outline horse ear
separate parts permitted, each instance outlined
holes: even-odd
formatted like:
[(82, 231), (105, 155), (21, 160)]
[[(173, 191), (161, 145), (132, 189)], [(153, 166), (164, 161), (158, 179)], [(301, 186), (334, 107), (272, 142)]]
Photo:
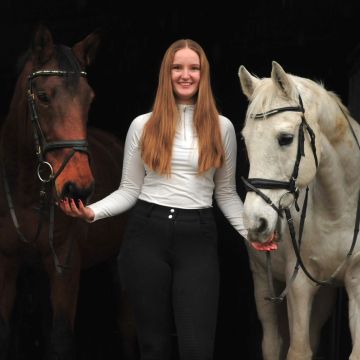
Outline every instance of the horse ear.
[(273, 61), (272, 66), (271, 77), (274, 83), (277, 87), (286, 97), (290, 97), (293, 92), (294, 86), (293, 82), (283, 69), (277, 62)]
[(259, 82), (259, 79), (249, 73), (246, 68), (242, 65), (241, 65), (239, 69), (238, 75), (240, 79), (240, 82), (242, 90), (245, 96), (247, 96), (248, 100), (250, 100), (252, 96), (255, 89)]
[(75, 55), (83, 68), (85, 68), (90, 65), (93, 61), (97, 52), (100, 42), (100, 30), (97, 30), (87, 36), (81, 41), (75, 44), (72, 48), (72, 50)]
[(49, 30), (46, 26), (42, 25), (38, 25), (34, 33), (31, 44), (32, 52), (33, 59), (37, 64), (42, 65), (49, 61), (53, 54), (54, 49), (54, 45), (52, 36)]

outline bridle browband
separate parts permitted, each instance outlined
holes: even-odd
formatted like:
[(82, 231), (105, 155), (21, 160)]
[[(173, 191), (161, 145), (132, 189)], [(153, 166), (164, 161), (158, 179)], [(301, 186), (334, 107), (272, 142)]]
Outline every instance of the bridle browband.
[[(64, 264), (61, 264), (55, 250), (54, 243), (54, 200), (52, 197), (52, 190), (56, 179), (64, 169), (69, 161), (76, 152), (84, 152), (88, 154), (88, 143), (85, 139), (75, 140), (48, 141), (44, 135), (41, 127), (35, 101), (35, 95), (33, 91), (33, 79), (44, 76), (58, 76), (62, 77), (78, 73), (82, 77), (87, 77), (87, 73), (83, 71), (78, 72), (61, 70), (40, 70), (31, 73), (28, 77), (27, 98), (33, 132), (35, 143), (35, 149), (38, 162), (36, 172), (41, 183), (40, 192), (40, 202), (38, 210), (40, 217), (34, 239), (31, 241), (26, 238), (22, 232), (16, 215), (4, 164), (1, 158), (2, 164), (3, 179), (5, 192), (11, 217), (17, 233), (20, 239), (26, 243), (35, 243), (40, 234), (45, 213), (45, 207), (49, 205), (49, 244), (54, 260), (56, 271), (61, 275), (64, 269), (69, 269), (68, 263), (70, 259), (72, 247), (73, 244), (70, 245)], [(51, 164), (45, 160), (45, 156), (49, 152), (66, 148), (72, 149), (66, 156), (56, 173), (55, 174)]]
[[(315, 134), (305, 119), (305, 111), (300, 93), (298, 98), (299, 102), (299, 106), (290, 106), (273, 109), (265, 112), (254, 114), (250, 114), (250, 118), (257, 119), (265, 119), (283, 112), (301, 112), (301, 121), (298, 132), (298, 142), (297, 153), (292, 174), (289, 181), (281, 181), (269, 179), (255, 178), (246, 179), (241, 177), (247, 191), (253, 191), (275, 210), (282, 219), (282, 213), (285, 212), (293, 247), (297, 259), (292, 276), (287, 282), (286, 287), (279, 296), (275, 295), (273, 280), (271, 273), (271, 262), (270, 251), (266, 251), (267, 259), (267, 274), (271, 295), (267, 299), (276, 302), (281, 302), (286, 296), (290, 286), (295, 279), (299, 269), (301, 267), (307, 277), (318, 285), (332, 285), (335, 277), (352, 253), (356, 243), (357, 235), (359, 231), (360, 211), (360, 192), (359, 194), (353, 240), (349, 251), (345, 259), (327, 280), (317, 280), (310, 273), (305, 266), (301, 257), (300, 249), (306, 214), (309, 187), (307, 186), (299, 224), (299, 237), (297, 242), (296, 237), (296, 232), (290, 210), (292, 203), (285, 206), (281, 204), (281, 198), (287, 194), (293, 195), (296, 211), (300, 210), (297, 202), (299, 195), (299, 190), (296, 184), (301, 158), (305, 155), (304, 146), (305, 138), (304, 129), (308, 132), (310, 139), (310, 143), (316, 167), (318, 167), (318, 160), (316, 151)], [(279, 205), (274, 204), (271, 199), (259, 189), (281, 189), (287, 191), (280, 198)], [(354, 137), (360, 150), (359, 143), (349, 120), (345, 113), (343, 112), (347, 120)]]

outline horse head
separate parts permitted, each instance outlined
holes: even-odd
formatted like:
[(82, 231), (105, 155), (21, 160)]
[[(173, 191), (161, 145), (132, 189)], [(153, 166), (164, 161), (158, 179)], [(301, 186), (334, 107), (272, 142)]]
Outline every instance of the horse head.
[(249, 162), (249, 180), (243, 180), (248, 190), (244, 204), (245, 214), (245, 224), (249, 231), (248, 240), (255, 244), (263, 245), (281, 237), (281, 220), (283, 209), (290, 207), (297, 199), (300, 189), (304, 188), (314, 179), (321, 156), (319, 142), (319, 126), (317, 120), (317, 105), (308, 88), (300, 78), (286, 73), (278, 63), (272, 62), (272, 68), (271, 77), (260, 79), (250, 74), (244, 66), (240, 66), (239, 74), (242, 90), (250, 102), (248, 108), (242, 133), (246, 146)]
[(92, 193), (94, 185), (94, 179), (90, 168), (87, 144), (87, 121), (89, 109), (94, 96), (94, 92), (87, 81), (85, 69), (92, 61), (99, 43), (99, 37), (97, 33), (92, 33), (71, 48), (63, 45), (56, 45), (49, 30), (43, 26), (39, 26), (33, 37), (32, 44), (26, 55), (24, 65), (18, 79), (10, 110), (19, 114), (14, 108), (23, 107), (27, 116), (21, 115), (25, 119), (25, 123), (18, 127), (19, 131), (26, 132), (26, 136), (31, 139), (31, 146), (28, 139), (28, 147), (23, 150), (36, 153), (38, 164), (38, 177), (44, 182), (53, 181), (55, 198), (70, 197), (86, 201)]

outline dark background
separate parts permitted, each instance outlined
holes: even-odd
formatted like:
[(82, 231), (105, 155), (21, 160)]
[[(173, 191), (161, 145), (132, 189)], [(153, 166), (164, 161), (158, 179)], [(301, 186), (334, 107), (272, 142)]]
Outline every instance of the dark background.
[[(50, 0), (44, 1), (0, 0), (0, 33), (1, 45), (0, 68), (0, 117), (6, 114), (16, 79), (16, 65), (18, 57), (27, 49), (35, 26), (41, 22), (49, 27), (56, 42), (71, 46), (97, 28), (102, 29), (103, 39), (95, 62), (89, 69), (89, 81), (97, 94), (91, 110), (89, 124), (113, 132), (123, 141), (128, 127), (134, 117), (150, 110), (156, 89), (158, 72), (163, 53), (172, 42), (180, 38), (189, 37), (199, 42), (207, 53), (211, 66), (213, 88), (219, 108), (223, 114), (231, 119), (238, 133), (241, 129), (247, 102), (241, 91), (238, 78), (238, 68), (242, 64), (251, 72), (261, 77), (270, 75), (272, 59), (278, 61), (287, 72), (324, 82), (325, 87), (336, 92), (347, 105), (349, 94), (349, 80), (357, 67), (360, 38), (359, 23), (359, 1), (334, 0), (298, 1), (292, 0), (242, 1), (232, 5), (222, 2), (215, 3), (169, 2), (162, 6), (152, 2), (136, 2), (128, 3), (112, 0)], [(221, 263), (221, 294), (216, 349), (216, 359), (260, 359), (261, 330), (256, 315), (250, 271), (245, 247), (239, 237), (217, 210), (219, 233), (219, 251)], [(113, 263), (107, 263), (83, 272), (76, 328), (80, 359), (119, 359), (116, 324), (115, 297), (113, 286)], [(42, 345), (38, 333), (41, 326), (40, 317), (47, 309), (40, 301), (40, 294), (46, 295), (46, 281), (34, 273), (27, 272), (19, 283), (19, 293), (16, 317), (19, 326), (14, 347), (27, 350), (14, 352), (13, 359), (37, 359)], [(348, 358), (350, 350), (350, 336), (347, 326), (346, 295), (339, 290), (340, 300), (335, 314), (326, 326), (318, 359), (340, 360)], [(239, 137), (238, 173), (246, 174), (247, 166), (243, 145)], [(239, 192), (243, 197), (244, 191), (239, 181)], [(22, 303), (31, 304), (24, 309)]]

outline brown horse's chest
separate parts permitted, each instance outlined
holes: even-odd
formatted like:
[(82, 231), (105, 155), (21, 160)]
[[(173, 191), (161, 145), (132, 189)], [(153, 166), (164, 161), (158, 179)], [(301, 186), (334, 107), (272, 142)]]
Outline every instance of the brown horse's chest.
[[(0, 224), (1, 238), (3, 238), (3, 242), (8, 242), (7, 238), (12, 241), (13, 238), (17, 238), (17, 234), (15, 226), (13, 221), (11, 217), (9, 207), (6, 211), (1, 212)], [(28, 225), (31, 224), (33, 219), (24, 221), (27, 212), (20, 209), (16, 209), (16, 217), (19, 223), (19, 226), (23, 232), (28, 232), (30, 227), (32, 227)]]
[(17, 208), (15, 213), (18, 223), (18, 229), (23, 235), (25, 239), (23, 241), (19, 236), (9, 210), (5, 211), (1, 211), (0, 222), (0, 232), (1, 236), (0, 247), (0, 251), (4, 254), (10, 256), (22, 256), (28, 254), (35, 254), (42, 250), (44, 243), (44, 230), (48, 228), (45, 221), (43, 228), (40, 233), (40, 236), (36, 237), (37, 230), (40, 222), (41, 221), (39, 216), (34, 209), (25, 209)]

